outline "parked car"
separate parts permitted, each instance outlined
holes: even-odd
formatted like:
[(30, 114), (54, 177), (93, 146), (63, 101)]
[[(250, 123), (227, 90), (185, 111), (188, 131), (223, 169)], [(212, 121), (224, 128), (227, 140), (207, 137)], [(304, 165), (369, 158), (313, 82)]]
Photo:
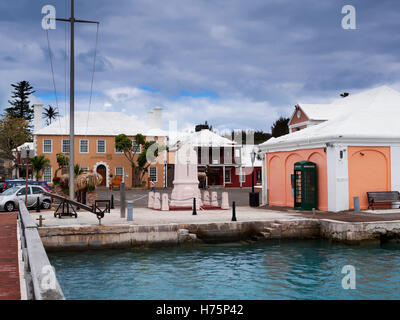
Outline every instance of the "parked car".
[[(2, 193), (6, 190), (13, 187), (17, 186), (21, 186), (26, 184), (26, 180), (20, 179), (16, 179), (14, 180), (4, 180), (6, 181), (0, 183), (0, 193)], [(43, 187), (47, 192), (51, 192), (51, 188), (48, 185), (46, 181), (38, 181), (28, 180), (28, 185), (38, 185)]]
[[(4, 210), (10, 212), (18, 209), (18, 201), (21, 200), (25, 201), (25, 193), (26, 189), (25, 186), (15, 186), (4, 191), (0, 196), (0, 210)], [(42, 186), (32, 186), (28, 185), (27, 202), (27, 207), (30, 208), (36, 207), (37, 203), (37, 199), (39, 196), (39, 203), (43, 209), (49, 209), (52, 201), (51, 197), (45, 195), (41, 192), (46, 191)]]

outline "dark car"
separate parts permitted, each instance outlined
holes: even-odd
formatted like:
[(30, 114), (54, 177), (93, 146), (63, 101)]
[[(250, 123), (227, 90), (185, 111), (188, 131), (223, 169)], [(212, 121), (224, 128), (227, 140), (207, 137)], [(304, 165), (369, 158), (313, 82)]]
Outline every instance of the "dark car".
[[(26, 181), (22, 179), (18, 179), (14, 180), (4, 180), (6, 181), (0, 183), (0, 193), (1, 193), (10, 188), (18, 186), (25, 185), (26, 183)], [(51, 192), (51, 188), (48, 185), (46, 181), (38, 181), (28, 180), (28, 185), (37, 185), (43, 187), (47, 192)]]

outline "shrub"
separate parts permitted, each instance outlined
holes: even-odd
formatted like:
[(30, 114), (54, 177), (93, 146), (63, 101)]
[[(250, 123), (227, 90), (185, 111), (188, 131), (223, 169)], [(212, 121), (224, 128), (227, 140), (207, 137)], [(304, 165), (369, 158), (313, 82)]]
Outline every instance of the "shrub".
[(55, 185), (59, 185), (61, 180), (61, 178), (59, 177), (54, 177), (53, 180), (52, 180)]
[(90, 192), (94, 192), (96, 188), (95, 185), (90, 185), (92, 184), (88, 185), (87, 191)]

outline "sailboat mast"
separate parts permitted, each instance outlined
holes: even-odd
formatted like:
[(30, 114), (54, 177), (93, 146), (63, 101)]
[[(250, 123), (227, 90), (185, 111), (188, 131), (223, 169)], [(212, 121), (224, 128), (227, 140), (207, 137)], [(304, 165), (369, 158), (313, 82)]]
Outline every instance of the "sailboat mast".
[(69, 195), (70, 199), (74, 199), (74, 192), (75, 194), (74, 185), (74, 153), (75, 149), (74, 144), (74, 102), (75, 104), (74, 95), (74, 60), (74, 23), (84, 23), (99, 24), (99, 21), (91, 21), (85, 20), (75, 19), (74, 12), (74, 0), (70, 0), (71, 2), (71, 15), (69, 19), (63, 18), (56, 18), (57, 21), (69, 22), (71, 24), (70, 27), (70, 118), (70, 126), (69, 139), (70, 143), (69, 158)]
[(70, 29), (70, 118), (69, 116), (70, 122), (70, 146), (69, 169), (69, 195), (70, 199), (74, 199), (74, 192), (75, 194), (74, 185), (74, 149), (75, 151), (74, 144), (74, 25), (75, 21), (74, 14), (74, 0), (71, 0), (71, 6)]

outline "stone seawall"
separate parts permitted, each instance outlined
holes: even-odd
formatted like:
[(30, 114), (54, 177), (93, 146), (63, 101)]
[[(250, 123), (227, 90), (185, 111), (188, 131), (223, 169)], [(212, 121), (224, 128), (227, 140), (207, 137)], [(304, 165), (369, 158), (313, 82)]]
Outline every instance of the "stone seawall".
[(325, 220), (320, 220), (321, 237), (342, 242), (351, 242), (356, 243), (362, 241), (380, 241), (383, 239), (400, 239), (400, 221), (364, 222), (357, 222), (351, 223), (333, 220), (323, 219)]
[(324, 219), (301, 219), (216, 223), (145, 225), (58, 226), (38, 228), (43, 244), (47, 250), (79, 250), (134, 247), (165, 246), (184, 244), (227, 242), (250, 239), (255, 240), (282, 239), (309, 239), (322, 238), (336, 241), (356, 243), (362, 241), (380, 240), (384, 238), (400, 238), (400, 221), (370, 222), (360, 222), (352, 223)]
[[(129, 247), (152, 246), (175, 245), (183, 243), (190, 244), (190, 243), (225, 242), (248, 239), (257, 235), (264, 230), (274, 224), (274, 221), (254, 221), (248, 222), (209, 223), (189, 224), (176, 224), (160, 225), (138, 226), (133, 225), (93, 226), (74, 226), (46, 227), (38, 228), (41, 238), (46, 250), (60, 250), (64, 249), (79, 250), (111, 248), (124, 248)], [(281, 221), (280, 238), (314, 238), (319, 236), (319, 225), (318, 220), (306, 219)]]

